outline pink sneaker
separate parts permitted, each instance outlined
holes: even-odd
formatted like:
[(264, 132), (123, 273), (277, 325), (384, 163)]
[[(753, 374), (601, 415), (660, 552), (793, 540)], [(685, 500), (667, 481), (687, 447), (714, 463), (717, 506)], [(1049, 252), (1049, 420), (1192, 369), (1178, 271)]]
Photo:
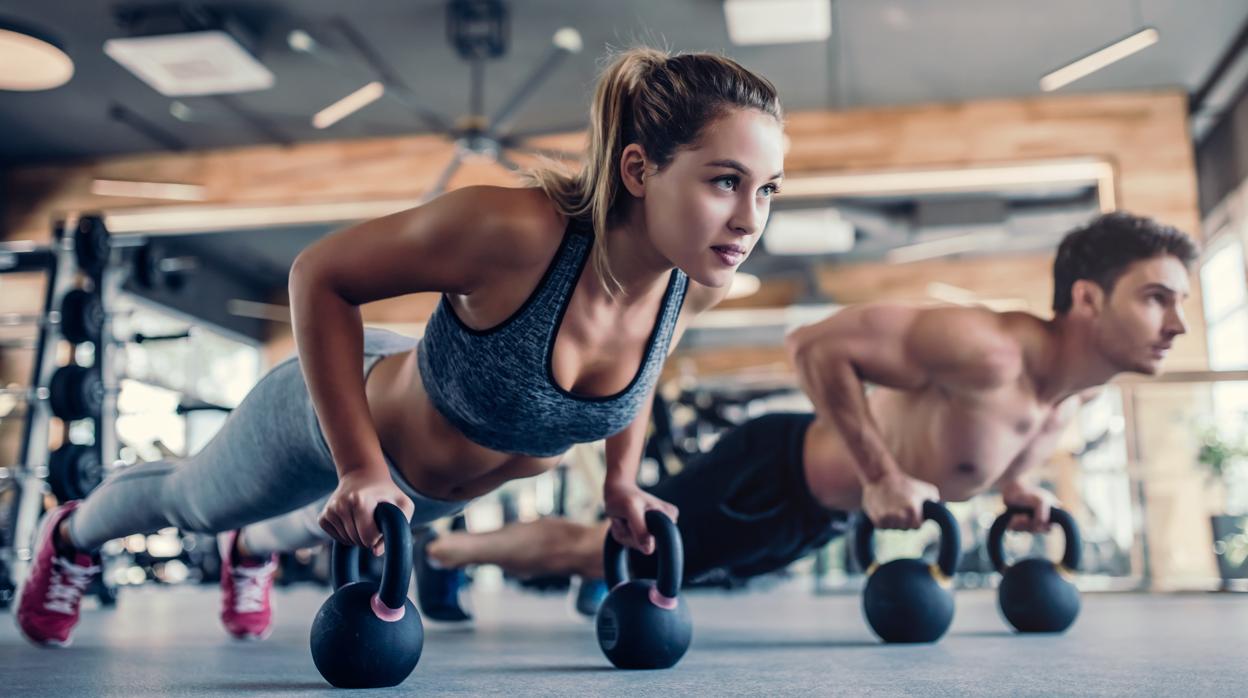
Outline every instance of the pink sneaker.
[(240, 531), (234, 530), (219, 536), (218, 541), (221, 563), (221, 586), (222, 594), (221, 621), (228, 632), (237, 639), (259, 640), (267, 638), (273, 630), (271, 596), (274, 577), (277, 567), (277, 555), (271, 555), (262, 563), (246, 561), (237, 563), (233, 560), (234, 546)]
[(72, 631), (78, 623), (81, 599), (85, 591), (101, 570), (99, 556), (75, 551), (72, 556), (63, 555), (56, 548), (53, 538), (54, 531), (65, 518), (77, 508), (79, 501), (69, 501), (45, 515), (38, 535), (33, 565), (20, 593), (16, 616), (19, 629), (28, 640), (37, 645), (63, 647), (70, 644)]

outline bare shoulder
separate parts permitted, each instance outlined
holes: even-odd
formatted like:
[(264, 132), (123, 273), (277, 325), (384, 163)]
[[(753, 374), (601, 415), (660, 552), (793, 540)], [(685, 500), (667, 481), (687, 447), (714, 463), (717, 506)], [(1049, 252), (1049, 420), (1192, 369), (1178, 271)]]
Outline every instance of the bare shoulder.
[(1036, 366), (1042, 364), (1051, 351), (1050, 343), (1051, 337), (1048, 323), (1042, 319), (1030, 313), (1022, 312), (1010, 312), (1001, 314), (1003, 326), (1019, 347), (1025, 362), (1029, 366)]
[(1013, 313), (1000, 313), (983, 307), (936, 306), (919, 309), (913, 322), (912, 347), (935, 365), (959, 367), (954, 374), (967, 380), (968, 384), (983, 388), (1003, 385), (1017, 380), (1023, 373), (1026, 363), (1024, 333)]
[(474, 221), (471, 230), (480, 237), (482, 258), (487, 263), (508, 268), (521, 268), (548, 263), (562, 239), (567, 220), (540, 188), (514, 188), (491, 186), (470, 186), (448, 193), (443, 197), (455, 197), (453, 204), (461, 214), (460, 219)]
[(1048, 335), (1048, 325), (1044, 320), (1030, 313), (1017, 311), (999, 312), (984, 310), (996, 316), (1002, 332), (1021, 348), (1026, 348), (1040, 339)]
[(960, 338), (969, 345), (980, 349), (1021, 352), (1024, 345), (1023, 338), (1028, 330), (1025, 318), (1035, 318), (1024, 313), (998, 312), (981, 306), (968, 306), (940, 305), (918, 309), (916, 322), (938, 327), (945, 336)]

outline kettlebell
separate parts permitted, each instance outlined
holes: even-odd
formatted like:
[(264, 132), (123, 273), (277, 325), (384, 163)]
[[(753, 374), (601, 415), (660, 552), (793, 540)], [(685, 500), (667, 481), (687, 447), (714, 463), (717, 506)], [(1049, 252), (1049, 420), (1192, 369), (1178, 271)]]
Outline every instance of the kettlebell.
[(954, 600), (952, 592), (952, 579), (960, 557), (960, 533), (957, 521), (943, 504), (928, 500), (923, 506), (924, 519), (936, 521), (942, 531), (937, 562), (932, 564), (920, 559), (895, 559), (880, 566), (875, 560), (873, 541), (874, 525), (866, 515), (861, 517), (856, 530), (855, 548), (859, 563), (867, 571), (868, 579), (863, 594), (863, 610), (870, 626), (881, 639), (890, 643), (920, 643), (937, 641), (948, 630), (954, 614)]
[(311, 628), (311, 651), (317, 669), (331, 685), (341, 688), (373, 688), (394, 686), (404, 681), (417, 665), (423, 648), (423, 626), (416, 608), (406, 597), (412, 570), (412, 544), (409, 524), (401, 509), (384, 501), (377, 506), (374, 516), (385, 543), (384, 568), (380, 584), (359, 581), (359, 548), (334, 542), (331, 555), (332, 579), (335, 590), (318, 611)]
[(607, 534), (603, 557), (607, 583), (611, 590), (599, 607), (596, 618), (596, 632), (600, 648), (615, 667), (623, 669), (663, 669), (675, 665), (687, 651), (692, 637), (691, 615), (687, 605), (679, 596), (683, 571), (683, 545), (676, 525), (662, 512), (651, 510), (644, 516), (648, 530), (656, 538), (657, 580), (643, 579), (629, 580), (626, 549)]
[(1011, 506), (995, 520), (988, 534), (988, 552), (993, 565), (1003, 576), (998, 591), (999, 608), (1006, 619), (1018, 632), (1057, 633), (1066, 630), (1078, 615), (1081, 605), (1079, 592), (1072, 580), (1079, 566), (1082, 545), (1079, 531), (1072, 516), (1063, 509), (1051, 508), (1050, 520), (1059, 526), (1065, 534), (1065, 551), (1060, 564), (1041, 557), (1027, 558), (1008, 566), (1005, 561), (1003, 538), (1011, 519), (1016, 514), (1034, 515), (1031, 508)]

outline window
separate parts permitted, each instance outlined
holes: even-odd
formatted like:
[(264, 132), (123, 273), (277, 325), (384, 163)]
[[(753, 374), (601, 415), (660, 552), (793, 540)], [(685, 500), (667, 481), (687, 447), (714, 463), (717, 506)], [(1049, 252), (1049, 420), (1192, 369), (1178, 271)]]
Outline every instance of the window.
[[(1201, 267), (1200, 278), (1207, 329), (1210, 368), (1214, 370), (1234, 370), (1248, 368), (1248, 283), (1245, 278), (1244, 246), (1237, 236), (1225, 235), (1233, 241), (1218, 248)], [(1212, 426), (1224, 437), (1232, 440), (1248, 438), (1248, 382), (1214, 382), (1210, 388), (1213, 413)], [(1241, 466), (1230, 471), (1227, 480), (1227, 511), (1248, 511), (1248, 468)]]
[(1248, 368), (1248, 283), (1245, 279), (1244, 253), (1242, 243), (1235, 240), (1222, 246), (1205, 261), (1200, 270), (1200, 279), (1206, 324), (1211, 370), (1230, 370)]

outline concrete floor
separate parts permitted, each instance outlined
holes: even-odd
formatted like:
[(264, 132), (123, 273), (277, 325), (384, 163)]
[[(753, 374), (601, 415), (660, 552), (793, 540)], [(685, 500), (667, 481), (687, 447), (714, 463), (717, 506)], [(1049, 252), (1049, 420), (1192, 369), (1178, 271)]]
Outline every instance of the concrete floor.
[[(564, 595), (539, 596), (512, 590), (475, 594), (477, 622), (471, 631), (426, 626), (426, 645), (419, 666), (403, 685), (385, 692), (448, 695), (772, 695), (779, 694), (968, 696), (1137, 695), (1248, 696), (1248, 594), (1085, 595), (1083, 614), (1065, 636), (1016, 636), (999, 620), (992, 591), (961, 592), (953, 628), (937, 645), (884, 647), (863, 624), (857, 596), (813, 596), (801, 587), (779, 587), (764, 592), (689, 594), (695, 624), (694, 645), (679, 665), (666, 671), (626, 672), (611, 668), (595, 644), (591, 623), (573, 618)], [(87, 610), (72, 647), (53, 651), (30, 646), (19, 636), (10, 618), (0, 626), (0, 696), (109, 696), (342, 695), (322, 681), (309, 656), (307, 629), (324, 595), (311, 587), (278, 592), (278, 625), (272, 637), (262, 643), (231, 642), (216, 625), (216, 590), (199, 588), (125, 590), (115, 610)]]

